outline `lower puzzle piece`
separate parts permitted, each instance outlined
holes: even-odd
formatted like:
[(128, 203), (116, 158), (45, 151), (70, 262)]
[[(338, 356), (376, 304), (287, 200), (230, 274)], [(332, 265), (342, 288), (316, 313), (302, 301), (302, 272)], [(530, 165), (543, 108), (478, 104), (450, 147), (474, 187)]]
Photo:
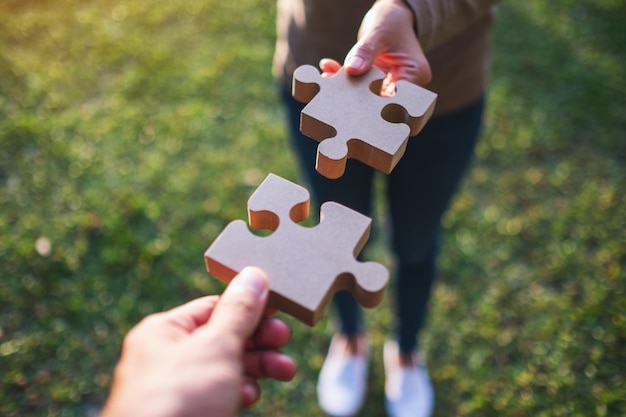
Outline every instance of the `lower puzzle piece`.
[(301, 114), (300, 132), (320, 142), (318, 147), (316, 169), (324, 176), (334, 179), (343, 175), (347, 158), (354, 158), (387, 174), (391, 172), (404, 154), (409, 136), (414, 136), (420, 131), (433, 112), (437, 94), (404, 80), (396, 83), (396, 94), (391, 97), (378, 96), (385, 74), (374, 67), (361, 76), (348, 76), (342, 69), (330, 77), (322, 77), (319, 71), (311, 65), (304, 65), (296, 69), (293, 76), (293, 95), (296, 100), (307, 104)]
[(252, 234), (243, 220), (232, 221), (205, 252), (205, 259), (208, 272), (227, 283), (246, 266), (258, 266), (266, 272), (270, 279), (270, 294), (267, 306), (282, 310), (312, 327), (318, 321), (333, 294), (340, 290), (349, 290), (363, 307), (375, 307), (382, 299), (390, 275), (383, 265), (373, 262), (361, 262), (355, 259), (367, 241), (371, 225), (371, 219), (338, 203), (328, 202), (321, 206), (321, 222), (316, 227), (306, 227), (296, 224), (309, 217), (309, 192), (304, 188), (271, 173), (248, 200), (249, 225), (254, 229), (267, 229), (274, 232), (268, 236), (263, 237)]

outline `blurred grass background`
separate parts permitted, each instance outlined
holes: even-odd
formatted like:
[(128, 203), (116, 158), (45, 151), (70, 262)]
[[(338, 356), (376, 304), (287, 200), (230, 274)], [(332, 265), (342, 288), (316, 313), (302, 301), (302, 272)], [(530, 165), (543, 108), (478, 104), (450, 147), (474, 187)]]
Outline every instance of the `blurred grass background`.
[[(84, 416), (104, 401), (124, 333), (143, 316), (224, 288), (205, 272), (202, 253), (230, 220), (246, 217), (246, 200), (269, 171), (299, 183), (270, 69), (273, 49), (275, 8), (274, 1), (224, 1), (4, 0), (0, 5), (0, 353), (0, 416)], [(436, 416), (626, 416), (626, 83), (623, 76), (626, 65), (626, 3), (622, 0), (530, 0), (502, 3), (494, 36), (493, 64), (484, 134), (472, 169), (445, 221), (446, 235), (440, 278), (432, 301), (429, 325), (423, 340), (436, 393)], [(264, 383), (264, 398), (249, 416), (321, 416), (315, 397), (315, 381), (333, 328), (329, 314), (314, 330), (289, 319), (295, 335), (287, 351), (299, 360), (299, 374), (291, 384)], [(381, 348), (392, 320), (386, 299), (382, 307), (367, 312), (374, 344), (370, 394), (361, 416), (384, 416)], [(384, 219), (379, 211), (370, 256), (388, 264), (384, 243)]]

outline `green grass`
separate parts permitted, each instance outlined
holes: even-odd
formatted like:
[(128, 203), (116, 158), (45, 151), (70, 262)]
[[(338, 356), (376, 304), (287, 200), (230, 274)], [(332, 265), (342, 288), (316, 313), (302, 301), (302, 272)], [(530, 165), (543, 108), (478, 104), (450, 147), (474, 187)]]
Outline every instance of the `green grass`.
[[(275, 9), (273, 1), (206, 1), (10, 0), (0, 4), (0, 232), (0, 416), (82, 416), (86, 406), (104, 401), (124, 333), (144, 315), (173, 306), (200, 295), (222, 291), (223, 286), (205, 272), (202, 253), (229, 221), (246, 217), (246, 199), (269, 171), (298, 182), (271, 71)], [(428, 327), (423, 339), (436, 392), (436, 416), (614, 416), (626, 414), (626, 162), (625, 1), (528, 0), (501, 4), (493, 45), (493, 65), (484, 133), (473, 168), (445, 220), (446, 239)], [(320, 416), (315, 397), (315, 382), (333, 326), (329, 315), (314, 330), (289, 319), (295, 335), (287, 351), (299, 360), (299, 373), (292, 384), (264, 383), (264, 400), (247, 416)], [(362, 416), (383, 416), (381, 347), (392, 321), (386, 299), (382, 307), (367, 312), (374, 343), (370, 396)], [(378, 232), (371, 254), (387, 263), (382, 234)]]

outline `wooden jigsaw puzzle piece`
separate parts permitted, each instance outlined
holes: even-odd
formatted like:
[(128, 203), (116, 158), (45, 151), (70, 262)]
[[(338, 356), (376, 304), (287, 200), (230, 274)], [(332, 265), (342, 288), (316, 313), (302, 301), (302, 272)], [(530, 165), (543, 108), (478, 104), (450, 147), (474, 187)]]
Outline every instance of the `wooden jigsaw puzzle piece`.
[(289, 219), (293, 222), (296, 223), (306, 220), (309, 216), (309, 202), (310, 196), (308, 191), (304, 188), (273, 174), (269, 174), (266, 178), (248, 200), (248, 213), (250, 225), (253, 229), (259, 230), (264, 229), (274, 231), (278, 228), (281, 219), (285, 220)]
[(210, 247), (207, 250), (204, 254), (207, 271), (224, 282), (228, 283), (242, 270), (249, 265), (255, 265), (252, 263), (246, 263), (245, 256), (245, 248), (254, 247), (259, 243), (256, 241), (262, 238), (255, 235), (250, 232), (246, 223), (241, 220), (235, 220), (227, 225)]
[[(336, 203), (325, 203), (321, 210), (322, 219), (316, 227), (307, 228), (296, 223), (308, 209), (308, 192), (303, 188), (274, 175), (270, 174), (249, 200), (250, 223), (275, 232), (265, 237), (253, 235), (242, 220), (231, 222), (206, 251), (205, 258), (208, 271), (219, 279), (228, 282), (247, 265), (261, 266), (270, 278), (270, 295), (268, 306), (277, 308), (312, 326), (318, 321), (334, 292), (344, 289), (351, 291), (359, 303), (366, 307), (373, 307), (382, 300), (388, 279), (388, 272), (384, 266), (373, 262), (360, 262), (355, 259), (367, 240), (371, 224), (371, 219)], [(281, 192), (286, 192), (287, 197), (281, 198)], [(306, 210), (297, 207), (307, 205)], [(301, 200), (306, 196), (306, 203)]]
[(396, 94), (392, 97), (382, 97), (377, 94), (380, 90), (384, 76), (383, 71), (373, 68), (362, 76), (348, 76), (342, 69), (330, 77), (323, 77), (315, 67), (306, 64), (295, 71), (293, 81), (293, 95), (296, 100), (307, 103), (301, 114), (301, 129), (302, 133), (320, 142), (317, 153), (316, 170), (328, 178), (337, 178), (343, 175), (347, 158), (357, 159), (385, 173), (389, 174), (403, 156), (409, 136), (417, 134), (432, 114), (436, 98), (436, 94), (406, 81), (401, 81), (396, 84)]
[(348, 290), (362, 306), (370, 308), (376, 306), (382, 300), (388, 279), (388, 270), (382, 265), (375, 262), (360, 262), (357, 258), (369, 238), (372, 222), (370, 218), (335, 202), (327, 202), (322, 205), (321, 210), (320, 222), (316, 227), (320, 238), (317, 240), (323, 260), (333, 258), (335, 269), (342, 272), (334, 281), (330, 294), (331, 295), (340, 290)]
[[(257, 188), (248, 201), (248, 215), (250, 227), (256, 230), (265, 230), (276, 231), (282, 220), (290, 219), (294, 222), (299, 222), (308, 218), (309, 212), (309, 194), (307, 190), (276, 175), (270, 173), (266, 178)], [(261, 247), (263, 238), (251, 233), (243, 220), (235, 220), (226, 227), (211, 246), (205, 253), (205, 260), (208, 271), (223, 281), (228, 282), (247, 265), (260, 265), (253, 263), (243, 264), (249, 257), (244, 250), (254, 247)]]

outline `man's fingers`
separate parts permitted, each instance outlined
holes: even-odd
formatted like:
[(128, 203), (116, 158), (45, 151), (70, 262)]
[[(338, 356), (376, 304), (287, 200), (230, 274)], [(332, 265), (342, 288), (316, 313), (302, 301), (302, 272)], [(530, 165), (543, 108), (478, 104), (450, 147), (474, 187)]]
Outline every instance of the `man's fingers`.
[(260, 323), (253, 337), (246, 342), (246, 349), (250, 350), (262, 348), (269, 349), (279, 349), (285, 346), (288, 342), (291, 336), (291, 330), (287, 324), (278, 318), (272, 317), (265, 317)]
[(241, 394), (242, 409), (246, 409), (251, 407), (257, 403), (259, 399), (261, 394), (261, 390), (259, 385), (257, 381), (253, 378), (249, 377), (244, 377)]
[(208, 296), (199, 298), (167, 311), (151, 314), (145, 317), (125, 335), (124, 346), (140, 345), (146, 337), (154, 337), (158, 336), (165, 340), (170, 341), (179, 340), (194, 332), (198, 327), (206, 323), (211, 313), (219, 298), (218, 296)]
[(163, 318), (171, 322), (173, 321), (190, 332), (194, 331), (198, 327), (206, 323), (219, 299), (219, 296), (212, 295), (214, 296), (207, 296), (195, 299), (184, 304), (162, 313), (161, 314)]
[(289, 381), (294, 377), (297, 367), (295, 361), (290, 357), (274, 350), (259, 350), (244, 353), (244, 373), (248, 376), (257, 379), (269, 378), (284, 382)]

